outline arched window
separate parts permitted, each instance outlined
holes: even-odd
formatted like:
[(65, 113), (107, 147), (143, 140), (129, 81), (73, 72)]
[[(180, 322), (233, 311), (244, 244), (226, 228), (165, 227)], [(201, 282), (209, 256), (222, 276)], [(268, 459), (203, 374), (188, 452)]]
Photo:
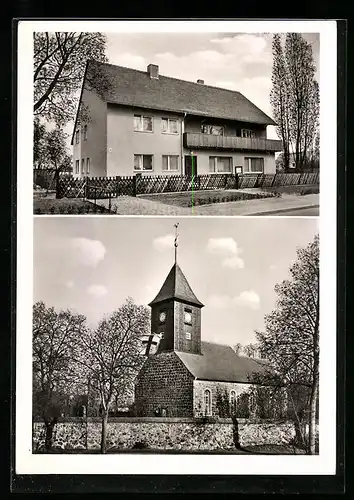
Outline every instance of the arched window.
[(212, 402), (211, 391), (208, 389), (207, 388), (204, 392), (204, 414), (207, 416), (211, 416), (212, 414)]
[(236, 398), (236, 392), (233, 390), (231, 390), (230, 393), (230, 402), (229, 400), (230, 406), (230, 412), (231, 414), (235, 414), (236, 412), (236, 405), (237, 407)]

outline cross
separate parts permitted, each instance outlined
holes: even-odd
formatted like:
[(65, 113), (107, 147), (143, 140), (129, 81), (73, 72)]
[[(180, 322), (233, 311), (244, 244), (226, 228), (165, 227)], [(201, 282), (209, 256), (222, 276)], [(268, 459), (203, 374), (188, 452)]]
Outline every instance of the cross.
[(179, 223), (175, 223), (177, 224), (174, 224), (175, 230), (175, 238), (174, 242), (175, 252), (175, 263), (177, 263), (177, 255), (178, 239), (178, 229)]
[(160, 340), (154, 340), (154, 338), (156, 334), (154, 333), (153, 333), (148, 336), (148, 340), (142, 340), (142, 344), (146, 344), (146, 349), (145, 354), (147, 357), (150, 353), (150, 352), (152, 345), (158, 345), (159, 341)]

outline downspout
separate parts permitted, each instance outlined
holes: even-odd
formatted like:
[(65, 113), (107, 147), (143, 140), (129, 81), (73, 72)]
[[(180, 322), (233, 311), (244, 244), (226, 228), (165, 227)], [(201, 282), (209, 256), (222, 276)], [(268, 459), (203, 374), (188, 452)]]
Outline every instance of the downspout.
[(180, 143), (181, 151), (181, 175), (184, 175), (185, 173), (183, 163), (183, 141), (184, 125), (184, 121), (187, 114), (185, 111), (184, 114), (182, 121), (181, 119), (181, 145)]

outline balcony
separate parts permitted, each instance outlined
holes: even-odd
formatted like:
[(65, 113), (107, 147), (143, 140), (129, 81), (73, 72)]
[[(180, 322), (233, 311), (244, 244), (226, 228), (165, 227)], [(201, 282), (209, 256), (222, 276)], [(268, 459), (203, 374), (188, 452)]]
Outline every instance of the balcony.
[(234, 136), (222, 136), (206, 134), (185, 132), (183, 137), (184, 147), (193, 149), (208, 148), (226, 150), (265, 151), (263, 152), (276, 152), (282, 150), (282, 144), (280, 140), (275, 140), (263, 138), (246, 138)]

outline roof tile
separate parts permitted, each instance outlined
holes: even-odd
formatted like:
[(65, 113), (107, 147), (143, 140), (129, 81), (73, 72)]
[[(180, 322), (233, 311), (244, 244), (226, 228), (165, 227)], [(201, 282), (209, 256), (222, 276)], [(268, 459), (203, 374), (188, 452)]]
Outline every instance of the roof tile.
[(96, 72), (99, 68), (108, 84), (104, 87), (103, 96), (108, 103), (153, 109), (158, 109), (173, 112), (212, 117), (266, 125), (275, 125), (274, 121), (244, 96), (239, 92), (164, 76), (160, 75), (158, 79), (152, 79), (147, 72), (95, 61), (89, 61), (87, 71)]
[(259, 360), (237, 355), (233, 349), (229, 346), (202, 341), (202, 355), (193, 354), (177, 351), (176, 353), (189, 371), (197, 379), (204, 380), (230, 382), (250, 383), (253, 374), (261, 373), (266, 371), (268, 364), (263, 360)]

